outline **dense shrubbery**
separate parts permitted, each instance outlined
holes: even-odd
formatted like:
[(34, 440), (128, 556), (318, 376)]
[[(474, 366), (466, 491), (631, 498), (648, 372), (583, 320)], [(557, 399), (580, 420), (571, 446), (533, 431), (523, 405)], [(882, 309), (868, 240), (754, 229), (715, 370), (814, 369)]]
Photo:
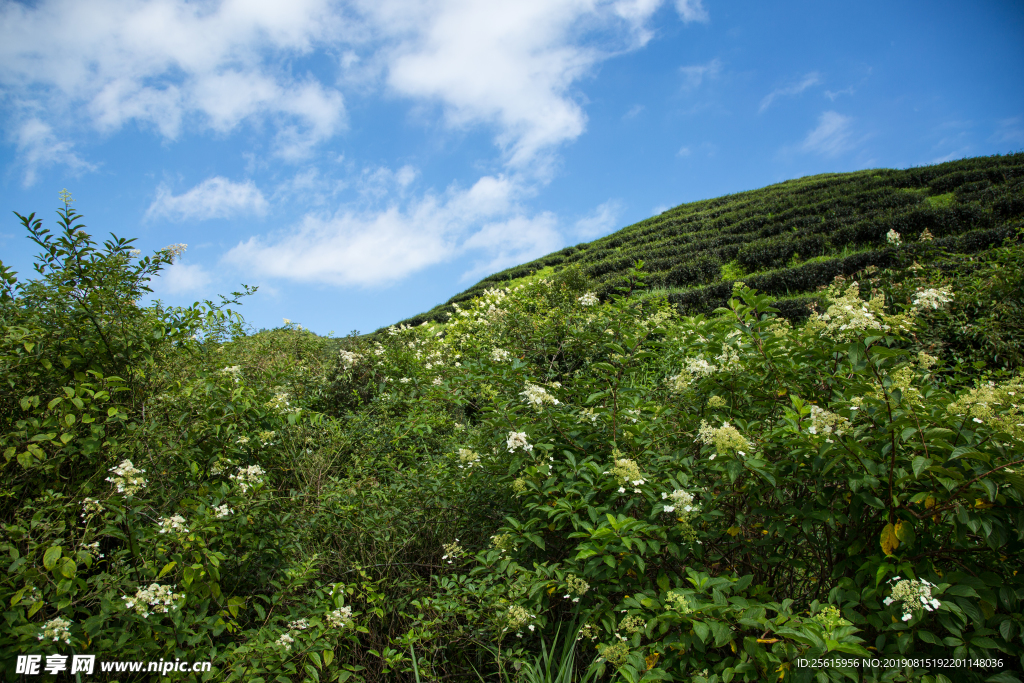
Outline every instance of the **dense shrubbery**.
[[(481, 295), (487, 288), (525, 277), (544, 268), (579, 267), (592, 277), (602, 298), (608, 297), (635, 261), (643, 259), (650, 273), (646, 284), (680, 295), (682, 313), (709, 313), (722, 304), (731, 286), (729, 275), (708, 266), (730, 263), (759, 278), (770, 273), (776, 282), (771, 288), (755, 287), (776, 294), (809, 293), (841, 271), (848, 276), (850, 251), (868, 251), (868, 260), (885, 260), (886, 234), (893, 229), (911, 242), (928, 230), (950, 253), (971, 254), (996, 246), (1021, 225), (1024, 214), (1024, 153), (968, 159), (906, 170), (872, 170), (807, 177), (748, 192), (682, 205), (588, 244), (581, 244), (493, 275), (443, 304), (404, 322), (410, 325), (444, 320), (452, 303), (461, 303)], [(808, 277), (800, 266), (809, 260), (827, 260), (817, 264), (834, 272), (825, 279)], [(700, 286), (722, 284), (713, 294), (687, 291)]]
[[(992, 363), (985, 378), (970, 364), (1019, 352), (1021, 279), (996, 277), (1017, 254), (1014, 244), (957, 268), (860, 272), (818, 293), (819, 310), (799, 328), (776, 316), (771, 297), (734, 282), (726, 307), (712, 316), (681, 317), (664, 297), (638, 297), (646, 276), (634, 268), (627, 287), (603, 304), (576, 268), (454, 305), (447, 324), (391, 328), (371, 337), (328, 341), (292, 324), (250, 336), (221, 304), (181, 309), (139, 305), (148, 278), (173, 259), (176, 247), (139, 261), (124, 240), (96, 247), (65, 206), (63, 234), (54, 239), (25, 219), (43, 250), (41, 278), (20, 283), (6, 268), (2, 303), (4, 493), (0, 550), (10, 558), (0, 586), (4, 607), (0, 649), (5, 653), (85, 652), (116, 660), (211, 659), (214, 670), (202, 680), (531, 680), (542, 645), (559, 635), (580, 669), (602, 681), (828, 680), (1018, 680), (1005, 672), (1022, 668), (1024, 578), (1021, 378)], [(859, 670), (799, 665), (801, 659), (969, 657), (987, 662), (957, 669), (884, 666)]]

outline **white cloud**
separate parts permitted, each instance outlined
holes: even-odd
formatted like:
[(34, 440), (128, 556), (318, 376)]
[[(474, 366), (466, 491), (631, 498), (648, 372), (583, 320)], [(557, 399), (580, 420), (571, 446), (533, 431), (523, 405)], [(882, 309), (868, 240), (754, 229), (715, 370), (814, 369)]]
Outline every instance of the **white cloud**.
[(256, 214), (261, 215), (266, 212), (268, 204), (262, 193), (251, 180), (241, 183), (234, 183), (224, 177), (216, 176), (206, 180), (181, 195), (173, 195), (168, 187), (162, 183), (157, 190), (157, 196), (146, 212), (146, 218), (166, 217), (172, 220), (205, 220), (215, 218), (228, 218), (238, 215)]
[(202, 125), (220, 132), (231, 131), (244, 121), (270, 117), (278, 124), (277, 153), (286, 158), (301, 157), (315, 143), (333, 136), (344, 125), (344, 106), (339, 92), (304, 76), (291, 76), (287, 61), (340, 38), (342, 25), (328, 0), (291, 0), (287, 2), (247, 2), (193, 3), (180, 0), (97, 0), (87, 3), (70, 0), (42, 0), (32, 5), (8, 2), (0, 6), (0, 86), (49, 109), (55, 117), (86, 113), (89, 123), (102, 131), (116, 131), (131, 120), (153, 126), (165, 139), (177, 139), (184, 123), (197, 115)]
[(682, 19), (685, 23), (698, 22), (705, 23), (709, 21), (709, 16), (707, 11), (703, 6), (702, 0), (676, 0), (675, 4), (677, 11)]
[(412, 273), (471, 251), (482, 251), (488, 265), (512, 258), (529, 258), (552, 249), (558, 240), (550, 216), (543, 214), (530, 218), (516, 204), (517, 197), (525, 191), (520, 180), (502, 176), (484, 176), (467, 190), (452, 186), (441, 196), (429, 194), (408, 201), (403, 207), (393, 204), (381, 210), (344, 208), (332, 215), (306, 215), (300, 224), (270, 237), (254, 237), (235, 246), (224, 257), (225, 262), (264, 275), (300, 281), (342, 285), (380, 286), (394, 282)]
[(799, 94), (808, 88), (821, 82), (818, 72), (811, 72), (803, 77), (800, 81), (785, 87), (778, 88), (774, 90), (762, 99), (759, 108), (759, 114), (764, 111), (779, 97)]
[[(611, 2), (604, 0), (523, 0), (502, 3), (444, 0), (428, 4), (411, 3), (406, 0), (374, 0), (363, 6), (375, 25), (393, 41), (387, 53), (387, 83), (402, 96), (441, 103), (447, 124), (455, 128), (483, 123), (497, 126), (496, 142), (512, 166), (523, 169), (536, 160), (538, 154), (581, 135), (587, 118), (572, 93), (572, 86), (600, 61), (620, 51), (641, 46), (649, 37), (643, 26), (660, 3), (651, 1)], [(589, 29), (619, 29), (621, 39), (601, 49), (583, 39)]]
[(640, 104), (634, 104), (622, 117), (623, 120), (628, 120), (634, 118), (640, 114), (646, 108)]
[(722, 63), (716, 58), (705, 64), (680, 67), (680, 72), (684, 75), (686, 87), (693, 88), (700, 86), (706, 77), (708, 80), (716, 78), (720, 74)]
[(689, 146), (683, 146), (678, 150), (677, 155), (679, 157), (687, 157), (691, 155), (692, 151)]
[(164, 268), (152, 284), (155, 294), (179, 294), (202, 291), (213, 281), (210, 275), (202, 266), (195, 264), (187, 264), (176, 262)]
[(535, 216), (531, 217), (519, 215), (503, 221), (488, 223), (463, 243), (462, 248), (468, 251), (476, 250), (484, 253), (485, 258), (470, 270), (464, 273), (461, 279), (467, 280), (490, 274), (521, 263), (527, 262), (556, 250), (565, 242), (557, 229), (558, 220), (552, 212), (543, 212)]
[(824, 95), (831, 101), (835, 101), (839, 96), (844, 95), (853, 95), (855, 91), (851, 85), (850, 87), (837, 91), (825, 90)]
[(575, 223), (575, 235), (584, 239), (593, 239), (599, 236), (606, 234), (614, 228), (622, 211), (622, 203), (617, 200), (610, 200), (601, 204), (590, 214), (582, 218)]
[(834, 111), (826, 111), (819, 118), (818, 126), (808, 134), (801, 145), (803, 151), (819, 153), (829, 156), (833, 156), (851, 148), (850, 131), (851, 118), (840, 114)]
[(73, 150), (73, 144), (58, 139), (51, 126), (37, 118), (33, 117), (21, 123), (13, 135), (20, 161), (24, 166), (23, 186), (28, 187), (36, 182), (39, 170), (50, 166), (59, 164), (67, 166), (74, 171), (95, 170), (96, 166), (81, 159)]
[[(503, 2), (468, 0), (284, 0), (197, 2), (182, 0), (40, 0), (31, 4), (12, 2), (0, 4), (0, 86), (10, 94), (31, 101), (55, 120), (83, 122), (108, 135), (131, 123), (149, 127), (168, 141), (202, 130), (228, 135), (244, 125), (268, 126), (275, 155), (287, 161), (302, 161), (346, 127), (346, 107), (339, 87), (373, 88), (383, 83), (395, 93), (421, 104), (438, 104), (449, 127), (492, 126), (506, 164), (541, 176), (547, 167), (538, 159), (582, 134), (587, 121), (576, 85), (604, 60), (645, 45), (654, 35), (648, 23), (665, 0), (522, 0)], [(676, 0), (682, 21), (707, 21), (707, 13), (699, 0)], [(313, 74), (297, 66), (307, 57), (324, 57), (339, 71)]]

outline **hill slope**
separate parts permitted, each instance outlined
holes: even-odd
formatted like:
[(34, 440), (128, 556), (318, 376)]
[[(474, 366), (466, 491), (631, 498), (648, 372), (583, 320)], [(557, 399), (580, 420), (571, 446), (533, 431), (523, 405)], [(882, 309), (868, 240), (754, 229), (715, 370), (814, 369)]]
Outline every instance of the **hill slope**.
[(898, 264), (886, 236), (893, 229), (906, 242), (918, 241), (926, 230), (935, 237), (934, 244), (952, 254), (973, 254), (998, 245), (1024, 223), (1024, 152), (1009, 155), (973, 158), (904, 170), (882, 169), (804, 177), (752, 191), (684, 204), (589, 243), (566, 248), (536, 260), (494, 274), (431, 310), (401, 322), (407, 324), (446, 320), (454, 305), (477, 297), (487, 289), (541, 271), (576, 266), (589, 276), (603, 299), (636, 260), (644, 260), (648, 289), (665, 294), (684, 313), (706, 312), (724, 304), (736, 279), (782, 300), (777, 303), (787, 317), (803, 317), (809, 298), (798, 297), (832, 281), (836, 275), (848, 275), (870, 266), (888, 267)]

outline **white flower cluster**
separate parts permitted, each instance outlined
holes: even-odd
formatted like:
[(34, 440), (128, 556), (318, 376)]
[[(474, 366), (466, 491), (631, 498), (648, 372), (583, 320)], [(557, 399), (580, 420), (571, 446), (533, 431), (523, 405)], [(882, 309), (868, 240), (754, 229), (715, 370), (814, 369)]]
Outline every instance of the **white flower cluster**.
[(1024, 377), (1019, 377), (997, 385), (991, 381), (969, 391), (946, 408), (948, 414), (972, 418), (973, 423), (985, 423), (996, 429), (1007, 432), (1019, 439), (1024, 439), (1024, 407), (1017, 395), (1024, 395)]
[(509, 607), (506, 617), (507, 628), (517, 632), (517, 637), (521, 637), (521, 629), (526, 625), (532, 632), (535, 628), (535, 624), (529, 622), (536, 618), (536, 615), (532, 614), (522, 606), (518, 605), (513, 605)]
[(58, 617), (46, 622), (43, 626), (43, 633), (36, 636), (38, 640), (51, 640), (55, 642), (62, 640), (67, 644), (71, 644), (70, 637), (70, 628), (72, 621)]
[(505, 362), (511, 359), (511, 354), (507, 351), (498, 347), (494, 347), (491, 353), (491, 357), (492, 361), (497, 362)]
[(498, 535), (491, 535), (491, 544), (494, 548), (498, 549), (501, 554), (506, 554), (516, 549), (512, 535), (508, 533)]
[(169, 532), (182, 534), (186, 534), (190, 531), (185, 525), (186, 520), (181, 515), (175, 515), (169, 518), (161, 518), (159, 521), (159, 533), (164, 534)]
[(163, 586), (153, 583), (147, 588), (138, 590), (134, 597), (123, 596), (126, 608), (133, 609), (143, 617), (147, 617), (152, 613), (166, 613), (178, 607), (173, 603), (181, 598), (181, 594), (175, 594), (170, 586)]
[(526, 432), (518, 432), (510, 431), (507, 438), (507, 447), (509, 451), (514, 451), (517, 449), (521, 449), (526, 452), (533, 451), (533, 445), (528, 443)]
[(953, 300), (953, 296), (951, 292), (944, 288), (917, 289), (912, 305), (917, 310), (929, 309), (936, 310), (942, 308)]
[(226, 503), (219, 506), (213, 508), (214, 517), (220, 519), (226, 518), (233, 512)]
[(636, 462), (627, 458), (616, 458), (614, 461), (614, 466), (603, 474), (610, 474), (616, 477), (620, 484), (618, 491), (620, 493), (626, 493), (625, 484), (633, 485), (633, 493), (641, 493), (640, 486), (644, 485), (646, 481), (643, 477)]
[(896, 329), (906, 330), (910, 328), (910, 320), (898, 315), (886, 316), (884, 309), (884, 296), (880, 293), (873, 295), (869, 302), (862, 300), (859, 295), (859, 287), (856, 282), (851, 284), (843, 291), (841, 282), (829, 286), (828, 297), (833, 301), (825, 313), (812, 315), (808, 323), (810, 329), (819, 328), (829, 337), (838, 341), (852, 341), (862, 330), (881, 330), (887, 332)]
[(301, 630), (305, 630), (309, 628), (309, 623), (307, 619), (301, 618), (293, 621), (288, 624), (289, 629)]
[(703, 357), (691, 358), (686, 360), (680, 374), (667, 378), (672, 391), (679, 393), (684, 392), (695, 380), (708, 377), (717, 372), (719, 368), (709, 363)]
[(666, 609), (670, 609), (682, 614), (686, 614), (693, 611), (693, 607), (687, 595), (675, 592), (669, 592), (666, 597)]
[(898, 601), (902, 602), (904, 613), (901, 619), (905, 622), (910, 621), (913, 616), (912, 612), (919, 604), (928, 611), (933, 611), (941, 606), (941, 602), (931, 596), (931, 589), (935, 585), (923, 579), (916, 580), (908, 579), (901, 579), (897, 576), (890, 579), (890, 583), (894, 581), (898, 581), (893, 588), (891, 595), (883, 601), (886, 606)]
[(901, 245), (902, 241), (901, 239), (901, 235), (893, 229), (890, 229), (886, 235), (886, 240), (890, 245), (897, 246)]
[(671, 494), (663, 492), (661, 496), (663, 500), (670, 500), (672, 504), (664, 504), (664, 512), (669, 513), (675, 512), (678, 507), (682, 513), (689, 513), (698, 511), (701, 506), (693, 504), (694, 499), (691, 493), (681, 490), (676, 489)]
[(599, 304), (599, 300), (595, 293), (591, 292), (588, 292), (578, 298), (578, 302), (583, 306), (593, 306)]
[(100, 545), (98, 541), (91, 543), (83, 545), (83, 550), (89, 554), (94, 559), (104, 558), (106, 556), (100, 552)]
[(482, 466), (479, 454), (469, 449), (459, 448), (458, 451), (459, 468), (462, 469)]
[(572, 598), (572, 602), (578, 603), (581, 596), (585, 595), (590, 589), (589, 583), (584, 580), (577, 577), (573, 574), (566, 575), (566, 585), (568, 593), (564, 595), (565, 600)]
[(87, 497), (83, 500), (81, 518), (90, 518), (95, 515), (100, 513), (103, 511), (103, 507), (99, 500)]
[(554, 405), (558, 405), (559, 401), (551, 395), (542, 387), (527, 382), (525, 385), (525, 390), (519, 394), (524, 396), (524, 400), (529, 404), (539, 409), (546, 403), (550, 403)]
[(265, 473), (264, 470), (257, 465), (253, 465), (243, 468), (239, 468), (237, 473), (228, 477), (236, 481), (243, 493), (247, 492), (250, 488), (255, 488), (263, 483), (262, 477)]
[(264, 404), (266, 408), (283, 412), (295, 412), (295, 409), (290, 408), (289, 395), (287, 392), (277, 392), (273, 399)]
[(238, 364), (233, 366), (226, 366), (219, 371), (224, 374), (227, 374), (233, 377), (235, 383), (239, 383), (240, 379), (241, 368)]
[(364, 357), (360, 354), (342, 349), (339, 351), (340, 361), (343, 367), (347, 369), (351, 369)]
[(159, 251), (165, 252), (169, 255), (171, 260), (173, 261), (187, 250), (187, 244), (181, 243), (177, 243), (166, 246)]
[(326, 614), (326, 619), (330, 627), (335, 628), (341, 628), (350, 625), (352, 621), (352, 608), (349, 606), (344, 606)]
[(126, 459), (122, 461), (119, 465), (109, 470), (117, 476), (106, 478), (106, 481), (113, 483), (116, 488), (118, 493), (122, 493), (128, 496), (132, 496), (146, 486), (147, 480), (142, 476), (146, 470), (136, 468), (131, 461)]
[(443, 548), (446, 553), (442, 556), (442, 560), (446, 560), (447, 564), (451, 564), (465, 553), (464, 549), (459, 544), (459, 539), (456, 538), (453, 543), (444, 544)]
[(286, 633), (280, 636), (276, 644), (282, 647), (286, 651), (290, 651), (294, 642), (294, 638), (290, 634)]
[(711, 427), (706, 421), (702, 420), (696, 441), (702, 444), (715, 446), (716, 453), (709, 456), (709, 460), (713, 460), (716, 456), (731, 449), (736, 451), (741, 455), (746, 455), (745, 449), (750, 448), (750, 444), (737, 429), (725, 420), (720, 428)]
[(592, 424), (596, 424), (599, 417), (595, 412), (593, 408), (586, 408), (581, 410), (578, 416), (577, 421), (581, 423), (588, 421)]
[(812, 404), (810, 413), (811, 425), (807, 431), (813, 435), (821, 434), (841, 436), (849, 429), (850, 425), (849, 421), (843, 417)]

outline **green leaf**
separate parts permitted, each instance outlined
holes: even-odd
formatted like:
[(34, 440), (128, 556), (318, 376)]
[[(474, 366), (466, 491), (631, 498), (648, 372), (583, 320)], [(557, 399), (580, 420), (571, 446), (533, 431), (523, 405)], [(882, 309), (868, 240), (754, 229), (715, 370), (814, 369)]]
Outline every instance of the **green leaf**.
[(323, 670), (323, 664), (321, 660), (320, 655), (315, 651), (311, 651), (309, 654), (310, 659), (313, 661), (317, 668), (317, 669)]
[(918, 456), (913, 459), (912, 465), (915, 477), (919, 477), (922, 471), (923, 471), (931, 464), (931, 460), (923, 456)]
[(30, 618), (43, 607), (44, 603), (43, 601), (36, 601), (29, 609), (27, 615), (28, 618)]
[(76, 563), (70, 558), (64, 558), (63, 562), (59, 566), (59, 571), (62, 576), (69, 579), (74, 578), (77, 568)]
[(176, 561), (171, 561), (164, 566), (158, 574), (157, 579), (159, 579), (163, 577), (175, 567), (177, 563)]
[(333, 650), (326, 650), (322, 652), (323, 656), (323, 662), (325, 666), (330, 666), (334, 658), (334, 654)]
[(58, 561), (62, 556), (62, 550), (61, 546), (53, 546), (46, 550), (43, 557), (43, 562), (44, 566), (48, 571), (53, 569), (56, 565)]

